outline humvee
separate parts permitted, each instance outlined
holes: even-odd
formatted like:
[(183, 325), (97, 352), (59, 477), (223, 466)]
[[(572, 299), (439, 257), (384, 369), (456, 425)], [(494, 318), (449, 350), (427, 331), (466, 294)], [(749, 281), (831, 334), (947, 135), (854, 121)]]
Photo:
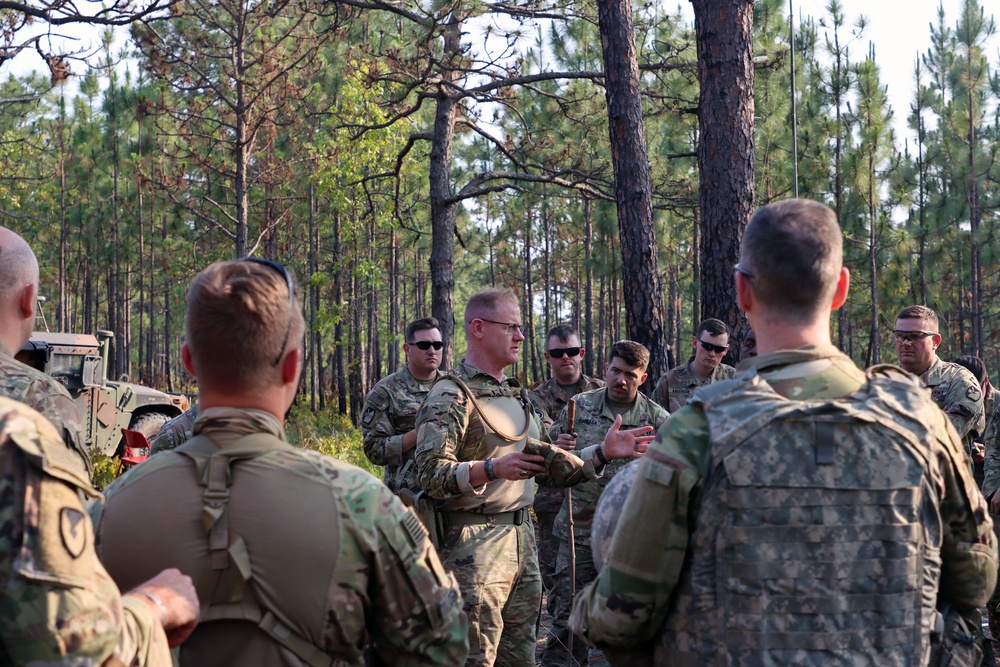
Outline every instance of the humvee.
[(125, 446), (121, 428), (142, 432), (150, 441), (165, 422), (187, 409), (189, 402), (184, 395), (170, 394), (136, 384), (106, 380), (106, 372), (109, 346), (114, 334), (108, 331), (97, 331), (96, 335), (63, 333), (42, 331), (33, 333), (29, 341), (15, 356), (18, 360), (53, 377), (65, 387), (76, 402), (83, 416), (84, 440), (89, 450), (95, 449), (106, 456), (121, 456)]

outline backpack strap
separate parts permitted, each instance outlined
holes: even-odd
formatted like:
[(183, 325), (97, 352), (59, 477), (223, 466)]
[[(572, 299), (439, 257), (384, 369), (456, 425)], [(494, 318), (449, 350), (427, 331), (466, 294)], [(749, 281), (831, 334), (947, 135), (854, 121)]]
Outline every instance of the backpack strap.
[(477, 397), (463, 380), (453, 373), (447, 373), (440, 377), (438, 381), (449, 380), (455, 383), (465, 395), (486, 426), (500, 438), (508, 442), (516, 442), (524, 439), (530, 430), (532, 408), (527, 396), (527, 391), (522, 387), (519, 397), (523, 405), (525, 416), (525, 426), (521, 434), (517, 436), (510, 436), (499, 429), (491, 422), (483, 410), (482, 406)]
[[(209, 540), (210, 565), (197, 585), (198, 597), (203, 603), (200, 621), (223, 620), (243, 620), (254, 623), (274, 640), (312, 667), (331, 667), (337, 664), (324, 650), (282, 623), (270, 609), (263, 607), (250, 586), (252, 571), (249, 552), (242, 537), (230, 531), (226, 511), (230, 497), (229, 487), (232, 481), (232, 464), (237, 461), (253, 459), (289, 445), (270, 433), (254, 433), (239, 439), (227, 447), (220, 447), (207, 435), (196, 435), (174, 451), (195, 463), (203, 493), (202, 523)], [(221, 590), (219, 584), (222, 574), (234, 565), (241, 578), (229, 591)]]

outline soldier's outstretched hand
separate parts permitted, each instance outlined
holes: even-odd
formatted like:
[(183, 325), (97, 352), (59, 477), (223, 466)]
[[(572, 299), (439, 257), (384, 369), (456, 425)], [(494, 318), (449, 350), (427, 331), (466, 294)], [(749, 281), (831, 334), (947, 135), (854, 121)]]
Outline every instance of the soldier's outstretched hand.
[(632, 457), (642, 457), (654, 438), (654, 426), (646, 426), (633, 429), (621, 430), (622, 416), (617, 414), (614, 424), (608, 430), (601, 447), (605, 457), (610, 460)]

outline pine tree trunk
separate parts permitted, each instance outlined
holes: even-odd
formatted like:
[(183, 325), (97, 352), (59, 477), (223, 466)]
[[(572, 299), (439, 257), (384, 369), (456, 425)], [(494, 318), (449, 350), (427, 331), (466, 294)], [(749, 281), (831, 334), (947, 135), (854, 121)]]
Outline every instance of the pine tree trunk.
[(740, 315), (733, 285), (733, 264), (738, 261), (740, 239), (752, 212), (754, 187), (754, 76), (752, 50), (753, 2), (749, 0), (692, 0), (695, 14), (700, 92), (698, 161), (700, 186), (702, 317), (716, 317), (728, 323), (734, 323)]
[(608, 108), (610, 141), (615, 179), (615, 187), (622, 258), (622, 276), (628, 337), (646, 346), (650, 352), (649, 375), (643, 390), (651, 390), (660, 375), (666, 372), (663, 300), (659, 277), (657, 249), (652, 214), (651, 187), (640, 89), (632, 3), (628, 0), (607, 0), (598, 3), (598, 17), (605, 68), (605, 90)]

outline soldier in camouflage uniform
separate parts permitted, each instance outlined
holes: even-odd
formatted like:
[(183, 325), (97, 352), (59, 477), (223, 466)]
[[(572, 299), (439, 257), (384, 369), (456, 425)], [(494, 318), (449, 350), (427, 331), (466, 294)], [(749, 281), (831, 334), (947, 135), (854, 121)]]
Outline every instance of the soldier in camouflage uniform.
[(487, 667), (494, 664), (516, 667), (535, 664), (536, 628), (542, 591), (535, 541), (529, 509), (533, 501), (536, 475), (539, 483), (566, 486), (595, 478), (608, 460), (641, 455), (648, 446), (650, 428), (620, 431), (620, 417), (602, 440), (582, 450), (582, 458), (540, 441), (541, 431), (538, 417), (518, 382), (504, 374), (504, 369), (516, 361), (522, 336), (519, 305), (511, 290), (484, 289), (471, 297), (464, 314), (468, 349), (466, 358), (432, 388), (417, 417), (418, 442), (416, 456), (420, 488), (440, 502), (441, 553), (446, 567), (457, 575), (469, 620), (470, 653), (466, 666)]
[(157, 453), (175, 449), (191, 438), (194, 423), (198, 416), (198, 405), (196, 401), (186, 411), (163, 424), (157, 434), (150, 443), (150, 456)]
[(906, 308), (898, 314), (893, 335), (900, 367), (918, 376), (931, 391), (932, 400), (948, 415), (963, 441), (971, 459), (975, 443), (985, 430), (985, 420), (982, 389), (974, 375), (967, 369), (957, 364), (943, 361), (935, 353), (942, 340), (939, 332), (939, 318), (933, 310), (921, 305), (914, 305)]
[(90, 458), (86, 451), (82, 434), (82, 418), (78, 408), (65, 388), (50, 376), (15, 360), (14, 356), (29, 340), (34, 327), (38, 295), (39, 270), (36, 258), (28, 244), (17, 234), (0, 226), (0, 395), (25, 403), (41, 413), (55, 425), (66, 445), (80, 457), (88, 471), (92, 471)]
[[(446, 573), (420, 522), (379, 480), (358, 468), (313, 451), (293, 448), (286, 441), (281, 419), (295, 397), (302, 366), (304, 319), (291, 275), (280, 264), (253, 258), (210, 265), (195, 278), (188, 293), (183, 361), (199, 383), (199, 412), (191, 439), (173, 451), (163, 452), (118, 479), (107, 489), (105, 506), (96, 522), (99, 554), (115, 581), (124, 586), (163, 564), (174, 564), (198, 580), (203, 622), (179, 651), (180, 665), (297, 666), (327, 664), (359, 665), (369, 636), (377, 663), (412, 666), (461, 664), (467, 652), (467, 625), (455, 579)], [(157, 506), (156, 522), (135, 522), (135, 508)]]
[(711, 318), (700, 323), (692, 339), (693, 355), (688, 363), (674, 368), (659, 379), (654, 390), (652, 399), (670, 413), (675, 412), (685, 405), (693, 392), (699, 387), (734, 377), (734, 368), (721, 362), (729, 347), (729, 327), (719, 319)]
[(596, 645), (645, 646), (645, 659), (630, 664), (681, 665), (926, 665), (929, 657), (929, 639), (939, 620), (933, 603), (939, 595), (965, 611), (982, 604), (996, 580), (996, 541), (984, 502), (972, 480), (957, 432), (913, 378), (895, 370), (866, 375), (830, 343), (830, 314), (846, 301), (850, 274), (842, 265), (842, 233), (833, 211), (815, 202), (794, 199), (766, 206), (755, 214), (746, 229), (735, 277), (738, 302), (757, 334), (760, 353), (738, 379), (703, 388), (667, 422), (638, 468), (598, 578), (576, 600), (570, 627)]
[(34, 409), (6, 398), (0, 398), (0, 494), (5, 500), (0, 507), (0, 665), (99, 665), (112, 658), (113, 664), (171, 666), (168, 642), (176, 645), (193, 627), (199, 613), (192, 580), (176, 570), (164, 572), (123, 597), (95, 554), (92, 528), (80, 496), (98, 497), (80, 460), (67, 452), (56, 428)]
[(414, 427), (417, 411), (438, 376), (438, 369), (443, 356), (443, 344), (437, 319), (430, 317), (411, 322), (406, 328), (404, 350), (408, 362), (403, 369), (379, 381), (366, 397), (361, 420), (365, 454), (373, 464), (385, 467), (384, 482), (394, 493), (404, 489), (418, 490), (414, 461), (414, 448), (418, 437)]
[[(529, 398), (541, 415), (545, 429), (549, 428), (572, 397), (579, 393), (604, 387), (604, 381), (586, 376), (582, 371), (582, 363), (587, 351), (581, 344), (579, 333), (572, 326), (561, 324), (550, 329), (546, 335), (545, 358), (551, 369), (551, 377), (529, 393)], [(564, 499), (565, 493), (562, 489), (539, 487), (536, 491), (533, 507), (535, 515), (535, 526), (539, 563), (544, 591), (551, 592), (553, 584), (559, 540), (552, 535), (552, 525)], [(554, 596), (549, 595), (548, 602), (549, 614), (553, 613)]]
[[(553, 604), (551, 631), (543, 652), (541, 663), (543, 667), (563, 667), (566, 663), (566, 654), (569, 641), (568, 621), (572, 604), (573, 580), (570, 564), (571, 537), (575, 548), (575, 590), (579, 590), (597, 576), (591, 552), (591, 524), (598, 501), (605, 487), (632, 459), (628, 458), (608, 463), (599, 479), (580, 484), (572, 489), (573, 536), (569, 528), (569, 507), (564, 500), (552, 530), (559, 543), (556, 573), (556, 584), (552, 594)], [(576, 395), (575, 400), (577, 405), (574, 436), (581, 445), (598, 441), (620, 415), (623, 427), (632, 428), (647, 426), (659, 429), (669, 416), (665, 410), (639, 393), (638, 388), (646, 380), (649, 351), (639, 343), (625, 340), (613, 343), (605, 370), (606, 387)], [(588, 651), (585, 642), (578, 640), (573, 642), (574, 664), (588, 665)], [(551, 440), (566, 432), (568, 411), (564, 408), (549, 432)]]

